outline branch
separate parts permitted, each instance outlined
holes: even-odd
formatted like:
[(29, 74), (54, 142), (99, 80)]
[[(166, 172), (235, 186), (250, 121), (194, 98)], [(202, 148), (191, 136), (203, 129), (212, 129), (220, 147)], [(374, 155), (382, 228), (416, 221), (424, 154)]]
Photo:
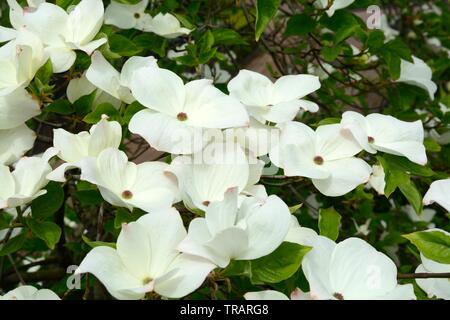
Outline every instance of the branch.
[(399, 279), (405, 279), (428, 278), (449, 278), (450, 280), (450, 273), (410, 273), (408, 274), (398, 274), (397, 277)]

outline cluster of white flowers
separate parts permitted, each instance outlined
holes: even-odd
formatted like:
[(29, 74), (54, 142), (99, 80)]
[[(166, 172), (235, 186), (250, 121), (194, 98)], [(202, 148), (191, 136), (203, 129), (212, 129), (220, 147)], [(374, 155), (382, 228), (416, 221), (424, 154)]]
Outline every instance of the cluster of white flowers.
[[(416, 299), (411, 285), (397, 285), (397, 267), (390, 259), (362, 240), (353, 237), (337, 243), (293, 222), (287, 205), (277, 196), (268, 194), (259, 182), (265, 163), (258, 158), (265, 155), (288, 176), (307, 177), (323, 195), (334, 197), (343, 195), (368, 182), (381, 194), (384, 190), (384, 175), (382, 167), (368, 165), (368, 154), (383, 152), (404, 157), (420, 165), (426, 164), (427, 158), (423, 144), (424, 132), (421, 121), (410, 123), (382, 114), (363, 115), (352, 111), (345, 112), (340, 123), (321, 125), (314, 129), (295, 120), (299, 112), (318, 112), (318, 104), (304, 98), (320, 88), (319, 77), (311, 75), (289, 75), (281, 77), (275, 82), (257, 72), (242, 70), (228, 84), (229, 95), (217, 89), (210, 80), (202, 79), (186, 83), (174, 72), (160, 67), (154, 57), (133, 57), (127, 60), (120, 73), (96, 50), (108, 40), (95, 38), (103, 23), (155, 33), (169, 38), (189, 33), (172, 14), (159, 14), (153, 17), (145, 13), (147, 0), (133, 6), (112, 2), (105, 13), (102, 0), (83, 0), (67, 12), (55, 5), (41, 1), (29, 1), (29, 8), (21, 8), (15, 0), (9, 0), (12, 29), (1, 28), (0, 39), (10, 41), (0, 48), (0, 209), (24, 206), (45, 192), (44, 188), (50, 180), (64, 183), (66, 170), (81, 169), (80, 179), (96, 185), (105, 201), (115, 206), (149, 212), (134, 222), (123, 225), (115, 249), (105, 246), (96, 247), (84, 258), (76, 273), (93, 273), (116, 299), (140, 299), (152, 291), (169, 298), (180, 298), (196, 290), (214, 268), (224, 268), (233, 260), (253, 260), (270, 254), (285, 241), (313, 247), (301, 264), (311, 289), (309, 293), (296, 292), (292, 297), (316, 299)], [(155, 161), (135, 164), (119, 149), (122, 139), (121, 125), (104, 117), (88, 131), (73, 134), (62, 129), (54, 130), (54, 145), (41, 156), (20, 158), (33, 147), (35, 135), (24, 123), (40, 113), (40, 106), (25, 89), (41, 66), (50, 58), (55, 73), (67, 71), (74, 63), (77, 49), (91, 55), (92, 64), (83, 76), (70, 82), (66, 95), (72, 101), (97, 89), (97, 99), (129, 104), (136, 101), (146, 107), (132, 117), (128, 130), (142, 137), (156, 150), (172, 154), (174, 158), (170, 164)], [(449, 199), (450, 179), (434, 182), (424, 199), (425, 204), (437, 202), (450, 211)], [(2, 298), (56, 298), (52, 294), (22, 286)], [(171, 206), (181, 201), (192, 211), (204, 211), (204, 217), (193, 219), (186, 231), (179, 212)], [(439, 284), (425, 280), (420, 284), (428, 292), (441, 296)], [(448, 269), (422, 257), (421, 270)], [(274, 292), (247, 294), (247, 298), (286, 297)], [(65, 163), (53, 170), (48, 161), (56, 156)], [(403, 74), (401, 81), (417, 82), (413, 77)], [(329, 8), (329, 14), (345, 5)]]

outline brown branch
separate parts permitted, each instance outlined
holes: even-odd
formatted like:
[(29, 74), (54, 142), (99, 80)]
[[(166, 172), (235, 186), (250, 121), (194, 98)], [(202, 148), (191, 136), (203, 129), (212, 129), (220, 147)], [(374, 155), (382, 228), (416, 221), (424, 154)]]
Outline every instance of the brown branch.
[(423, 279), (432, 278), (449, 278), (450, 280), (450, 273), (410, 273), (408, 274), (398, 274), (397, 277), (399, 279), (414, 279), (419, 278)]

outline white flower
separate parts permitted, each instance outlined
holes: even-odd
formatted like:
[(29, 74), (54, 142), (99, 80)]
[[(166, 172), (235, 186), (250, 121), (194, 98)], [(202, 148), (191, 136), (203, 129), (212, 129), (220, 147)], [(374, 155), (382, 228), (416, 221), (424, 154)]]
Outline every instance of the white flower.
[(81, 50), (90, 55), (97, 48), (106, 42), (107, 38), (93, 40), (103, 24), (104, 12), (103, 2), (100, 0), (83, 0), (71, 9), (70, 13), (66, 13), (61, 7), (50, 3), (43, 3), (33, 10), (25, 10), (20, 7), (16, 0), (8, 0), (10, 8), (10, 18), (12, 26), (17, 30), (25, 28), (37, 35), (46, 46), (46, 50), (49, 54), (53, 65), (53, 71), (57, 73), (68, 71), (75, 61), (76, 57), (74, 50)]
[(423, 205), (429, 205), (435, 202), (442, 206), (446, 210), (450, 213), (450, 179), (444, 179), (435, 181), (431, 184), (429, 189), (424, 196), (423, 201)]
[(253, 260), (267, 255), (274, 251), (283, 241), (287, 234), (291, 223), (291, 216), (288, 207), (281, 199), (274, 195), (270, 196), (262, 202), (258, 199), (250, 197), (246, 198), (238, 209), (238, 195), (236, 187), (225, 193), (224, 200), (220, 202), (212, 202), (206, 209), (205, 218), (197, 218), (191, 221), (188, 232), (188, 236), (182, 241), (178, 247), (180, 251), (205, 258), (224, 268), (233, 260)]
[(318, 112), (318, 105), (302, 98), (320, 88), (319, 78), (316, 76), (303, 74), (282, 76), (274, 83), (264, 75), (248, 70), (241, 70), (238, 75), (229, 82), (228, 87), (231, 96), (235, 97), (241, 101), (247, 108), (249, 114), (259, 121), (263, 123), (267, 121), (278, 123), (286, 122), (294, 119), (300, 108), (312, 112)]
[(397, 82), (402, 82), (407, 83), (411, 85), (419, 87), (427, 91), (431, 100), (434, 100), (434, 95), (437, 90), (437, 86), (432, 80), (432, 71), (430, 67), (422, 60), (414, 56), (413, 57), (413, 63), (406, 61), (402, 59), (400, 69), (400, 76)]
[(298, 122), (289, 122), (281, 125), (281, 133), (280, 144), (272, 149), (270, 153), (270, 159), (275, 165), (284, 169), (285, 176), (301, 176), (311, 178), (314, 185), (322, 194), (329, 196), (338, 196), (343, 195), (353, 190), (359, 185), (368, 181), (371, 173), (371, 167), (361, 159), (354, 157), (362, 149), (359, 145), (347, 131), (337, 124), (319, 126), (315, 132), (307, 126)]
[(36, 134), (24, 124), (12, 129), (0, 130), (0, 164), (11, 165), (19, 159), (29, 150), (33, 147), (36, 138)]
[(119, 100), (121, 100), (128, 104), (132, 103), (135, 100), (130, 91), (130, 87), (135, 71), (141, 68), (157, 68), (156, 58), (150, 57), (142, 57), (136, 56), (128, 59), (123, 66), (121, 74), (103, 57), (103, 56), (98, 50), (91, 56), (92, 63), (86, 73), (86, 78), (97, 87)]
[(48, 289), (38, 289), (32, 286), (21, 286), (11, 291), (0, 297), (0, 300), (60, 300), (60, 298), (52, 291)]
[(145, 13), (145, 9), (147, 8), (149, 2), (148, 0), (144, 0), (134, 4), (127, 4), (119, 3), (115, 1), (111, 1), (111, 4), (106, 8), (105, 15), (105, 24), (112, 25), (122, 29), (135, 29), (143, 31), (150, 29), (152, 18), (149, 14)]
[(104, 150), (110, 148), (119, 148), (122, 136), (122, 129), (119, 123), (115, 121), (107, 121), (105, 116), (100, 122), (90, 128), (89, 132), (85, 131), (75, 134), (70, 133), (63, 129), (54, 129), (54, 149), (60, 159), (66, 162), (53, 171), (47, 178), (54, 181), (62, 182), (66, 181), (64, 175), (66, 171), (80, 166), (80, 160), (89, 157), (96, 157)]
[(169, 13), (159, 13), (151, 19), (150, 25), (145, 28), (144, 31), (152, 32), (158, 35), (169, 39), (178, 37), (184, 35), (188, 34), (192, 31), (186, 28), (181, 27), (180, 23), (176, 17)]
[(158, 150), (178, 154), (190, 154), (202, 149), (204, 145), (203, 129), (226, 128), (244, 126), (248, 125), (249, 120), (248, 115), (243, 105), (235, 99), (226, 95), (212, 85), (210, 80), (197, 80), (184, 84), (182, 79), (172, 71), (159, 68), (142, 68), (134, 72), (130, 86), (134, 97), (143, 105), (148, 108), (137, 113), (130, 121), (129, 130), (133, 133), (141, 135), (152, 147)]
[(392, 28), (391, 27), (388, 22), (387, 17), (385, 14), (382, 14), (380, 18), (380, 30), (382, 30), (385, 36), (385, 42), (389, 41), (393, 39), (399, 35), (399, 31)]
[(362, 299), (391, 299), (395, 300), (406, 299), (416, 299), (412, 284), (402, 285), (397, 285), (397, 269), (393, 261), (384, 254), (376, 250), (366, 242), (357, 238), (349, 238), (337, 244), (325, 237), (318, 235), (311, 251), (307, 253), (302, 262), (302, 268), (310, 286), (310, 294), (313, 299), (357, 300)]
[(239, 145), (230, 143), (226, 144), (218, 143), (212, 143), (202, 151), (190, 156), (181, 156), (174, 159), (171, 164), (169, 169), (177, 178), (179, 187), (184, 204), (191, 209), (197, 208), (202, 210), (206, 209), (209, 203), (222, 201), (225, 193), (228, 189), (236, 187), (239, 194), (248, 191), (251, 195), (254, 190), (250, 190), (259, 180), (261, 175), (264, 162), (253, 158), (247, 158), (244, 152)]
[(267, 290), (256, 292), (248, 292), (244, 294), (244, 298), (247, 300), (303, 300), (311, 300), (311, 298), (309, 294), (302, 291), (298, 288), (297, 288), (291, 293), (290, 298), (288, 297), (284, 294), (278, 291), (272, 290)]
[(361, 225), (358, 225), (355, 219), (352, 219), (355, 227), (356, 228), (356, 232), (355, 235), (360, 235), (367, 236), (370, 232), (370, 231), (369, 227), (372, 220), (373, 219), (367, 219), (365, 223)]
[(383, 167), (379, 165), (373, 165), (372, 168), (372, 173), (369, 179), (369, 180), (368, 184), (380, 195), (384, 195), (384, 190), (386, 185), (385, 180), (385, 173)]
[(110, 247), (100, 246), (95, 248), (86, 256), (77, 270), (76, 274), (89, 272), (96, 276), (105, 286), (112, 296), (118, 299), (142, 299), (146, 293), (154, 291), (163, 296), (171, 298), (180, 298), (196, 290), (202, 283), (210, 271), (214, 268), (213, 264), (199, 257), (183, 254), (176, 249), (178, 244), (185, 238), (186, 232), (181, 217), (174, 208), (144, 215), (135, 222), (123, 225), (117, 241), (116, 250)]
[(17, 90), (8, 94), (4, 96), (0, 96), (0, 129), (12, 129), (17, 127), (21, 125), (28, 120), (40, 114), (40, 107), (37, 101), (34, 100), (28, 92), (24, 89), (17, 89)]
[(53, 150), (49, 149), (42, 156), (26, 157), (20, 159), (15, 166), (14, 171), (10, 172), (8, 166), (0, 165), (0, 181), (3, 181), (0, 185), (0, 209), (13, 208), (27, 204), (36, 198), (46, 193), (46, 190), (41, 190), (50, 182), (46, 178), (47, 174), (51, 172), (51, 167), (48, 163), (49, 160), (54, 154)]
[(172, 204), (178, 201), (178, 190), (175, 182), (169, 176), (163, 173), (168, 169), (168, 164), (161, 162), (147, 162), (137, 165), (128, 161), (126, 154), (119, 150), (111, 148), (103, 150), (97, 157), (90, 157), (84, 158), (77, 163), (81, 170), (81, 179), (96, 185), (105, 200), (113, 205), (121, 207), (125, 207), (131, 210), (136, 207), (148, 212), (155, 210), (170, 208)]
[(70, 80), (66, 92), (67, 98), (72, 104), (82, 97), (88, 95), (92, 94), (96, 89), (94, 100), (92, 104), (93, 109), (99, 105), (103, 103), (109, 103), (119, 110), (121, 104), (120, 100), (112, 96), (108, 93), (100, 89), (99, 89), (86, 78), (85, 72), (81, 77), (77, 77)]
[[(450, 300), (450, 280), (446, 278), (435, 278), (421, 279), (417, 278), (416, 281), (420, 288), (426, 292), (429, 298), (436, 297), (440, 299)], [(421, 253), (420, 255), (422, 263), (423, 264), (419, 265), (415, 271), (417, 273), (450, 273), (450, 264), (445, 264), (437, 262), (427, 258)], [(430, 229), (426, 231), (441, 232), (445, 234), (445, 235), (450, 236), (450, 233), (440, 229)]]
[(317, 232), (312, 229), (300, 226), (296, 217), (291, 215), (291, 224), (288, 232), (284, 241), (295, 243), (304, 246), (312, 246), (314, 242), (318, 235)]
[(428, 208), (422, 210), (421, 214), (417, 214), (414, 208), (410, 205), (406, 205), (401, 207), (404, 212), (408, 215), (409, 219), (413, 222), (424, 222), (428, 223), (427, 227), (430, 228), (434, 228), (435, 224), (434, 223), (430, 223), (434, 217), (436, 213), (436, 211), (432, 209), (428, 209)]
[(343, 114), (341, 123), (345, 129), (349, 130), (361, 146), (366, 151), (373, 154), (379, 151), (405, 157), (411, 161), (422, 165), (426, 165), (427, 159), (424, 144), (423, 146), (424, 132), (422, 122), (418, 120), (414, 122), (407, 122), (399, 120), (391, 116), (374, 113), (365, 117), (357, 112), (348, 111)]
[(328, 5), (329, 1), (327, 0), (316, 0), (315, 5), (319, 7), (324, 9), (327, 8), (326, 12), (328, 16), (330, 16), (334, 15), (335, 11), (341, 9), (345, 8), (351, 5), (355, 0), (337, 0), (331, 1), (332, 4), (328, 9)]
[(6, 95), (22, 87), (26, 87), (34, 77), (39, 68), (45, 64), (48, 59), (48, 55), (44, 51), (43, 45), (39, 38), (32, 33), (22, 28), (16, 35), (15, 39), (0, 47), (0, 95)]

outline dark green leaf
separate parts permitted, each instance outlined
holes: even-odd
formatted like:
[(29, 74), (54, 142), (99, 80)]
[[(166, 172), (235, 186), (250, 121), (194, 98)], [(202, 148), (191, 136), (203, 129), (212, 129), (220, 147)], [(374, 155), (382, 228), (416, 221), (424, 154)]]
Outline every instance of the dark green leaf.
[(6, 244), (1, 247), (0, 252), (0, 256), (4, 256), (15, 252), (21, 249), (26, 239), (26, 237), (25, 233), (23, 233), (10, 239), (9, 240)]
[(62, 232), (59, 226), (52, 222), (44, 221), (40, 221), (33, 219), (27, 219), (27, 223), (31, 230), (34, 235), (41, 239), (45, 241), (47, 245), (50, 249), (54, 249), (56, 244), (58, 243)]
[(113, 52), (125, 57), (133, 56), (138, 54), (141, 52), (141, 48), (138, 47), (134, 42), (130, 40), (126, 37), (118, 34), (114, 34), (109, 37), (109, 41), (110, 49)]
[(119, 112), (114, 106), (109, 103), (103, 103), (95, 107), (94, 111), (88, 114), (84, 117), (83, 121), (89, 124), (95, 124), (99, 122), (102, 118), (103, 114), (104, 115), (108, 116), (108, 119), (112, 121), (116, 121), (120, 122), (121, 120), (120, 114)]
[(256, 0), (256, 13), (255, 34), (255, 38), (257, 42), (260, 37), (272, 19), (275, 15), (280, 5), (281, 0)]
[(285, 34), (286, 36), (299, 35), (299, 36), (308, 34), (314, 30), (317, 24), (315, 20), (308, 15), (306, 14), (296, 14), (289, 19), (287, 23)]
[(62, 206), (64, 202), (64, 192), (62, 187), (60, 183), (55, 182), (51, 182), (46, 186), (47, 193), (37, 198), (33, 201), (31, 205), (32, 215), (35, 218), (43, 219), (47, 218), (51, 216), (59, 210)]
[(74, 109), (72, 105), (68, 100), (64, 99), (60, 99), (55, 101), (47, 106), (44, 110), (45, 111), (56, 113), (56, 114), (67, 115), (74, 113)]

